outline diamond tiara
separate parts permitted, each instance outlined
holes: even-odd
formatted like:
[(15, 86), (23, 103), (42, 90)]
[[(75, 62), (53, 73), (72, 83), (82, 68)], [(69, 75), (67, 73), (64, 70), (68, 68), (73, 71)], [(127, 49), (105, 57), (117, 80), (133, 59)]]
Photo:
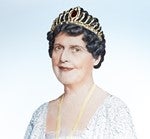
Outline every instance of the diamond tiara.
[(65, 12), (59, 14), (59, 15), (53, 22), (51, 29), (51, 31), (54, 31), (57, 26), (62, 24), (64, 23), (68, 24), (70, 23), (78, 25), (83, 27), (95, 33), (102, 42), (102, 38), (103, 32), (101, 31), (101, 27), (99, 23), (99, 20), (91, 15), (88, 15), (90, 14), (86, 11), (82, 9), (84, 8), (78, 7), (74, 7), (76, 8), (72, 8), (67, 11), (63, 11)]

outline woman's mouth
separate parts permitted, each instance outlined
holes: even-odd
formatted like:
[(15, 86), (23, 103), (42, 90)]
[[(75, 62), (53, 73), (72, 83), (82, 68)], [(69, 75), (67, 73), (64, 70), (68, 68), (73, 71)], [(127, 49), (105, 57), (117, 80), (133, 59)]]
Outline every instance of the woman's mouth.
[(70, 67), (65, 67), (61, 66), (58, 68), (62, 71), (70, 71), (74, 69)]

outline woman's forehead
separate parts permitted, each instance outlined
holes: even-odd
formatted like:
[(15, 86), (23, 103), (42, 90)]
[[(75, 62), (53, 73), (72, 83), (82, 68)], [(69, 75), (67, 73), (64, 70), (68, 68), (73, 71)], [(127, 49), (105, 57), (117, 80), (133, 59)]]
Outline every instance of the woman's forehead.
[(76, 36), (69, 35), (66, 33), (59, 33), (55, 38), (54, 45), (58, 44), (71, 45), (82, 46), (86, 46), (86, 44), (83, 40), (83, 34)]

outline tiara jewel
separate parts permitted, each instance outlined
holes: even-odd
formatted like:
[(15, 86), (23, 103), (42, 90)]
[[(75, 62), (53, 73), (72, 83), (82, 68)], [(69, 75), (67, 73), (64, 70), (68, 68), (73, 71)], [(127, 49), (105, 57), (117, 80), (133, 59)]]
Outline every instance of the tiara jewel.
[(70, 23), (75, 24), (77, 25), (82, 26), (87, 29), (93, 32), (98, 36), (101, 41), (102, 39), (103, 32), (101, 31), (101, 27), (99, 23), (99, 20), (91, 15), (89, 15), (87, 11), (83, 10), (83, 8), (79, 7), (74, 7), (76, 8), (72, 8), (67, 11), (65, 11), (62, 13), (60, 13), (58, 17), (54, 20), (51, 28), (51, 31), (55, 31), (54, 30), (57, 26), (62, 24), (65, 23), (69, 24)]

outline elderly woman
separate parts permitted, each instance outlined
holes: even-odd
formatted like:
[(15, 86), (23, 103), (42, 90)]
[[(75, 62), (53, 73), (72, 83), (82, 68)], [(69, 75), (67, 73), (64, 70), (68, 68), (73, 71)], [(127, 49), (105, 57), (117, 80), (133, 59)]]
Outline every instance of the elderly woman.
[(30, 122), (27, 129), (24, 139), (84, 139), (135, 139), (135, 133), (130, 114), (128, 109), (126, 105), (118, 98), (108, 93), (95, 84), (93, 78), (93, 68), (99, 68), (104, 59), (105, 51), (105, 39), (99, 23), (99, 20), (91, 15), (81, 7), (75, 7), (61, 13), (54, 21), (50, 31), (47, 34), (47, 38), (49, 42), (49, 54), (52, 60), (52, 64), (53, 70), (58, 80), (63, 84), (64, 88), (64, 93), (59, 97), (55, 100), (45, 103), (38, 108), (34, 113)]

